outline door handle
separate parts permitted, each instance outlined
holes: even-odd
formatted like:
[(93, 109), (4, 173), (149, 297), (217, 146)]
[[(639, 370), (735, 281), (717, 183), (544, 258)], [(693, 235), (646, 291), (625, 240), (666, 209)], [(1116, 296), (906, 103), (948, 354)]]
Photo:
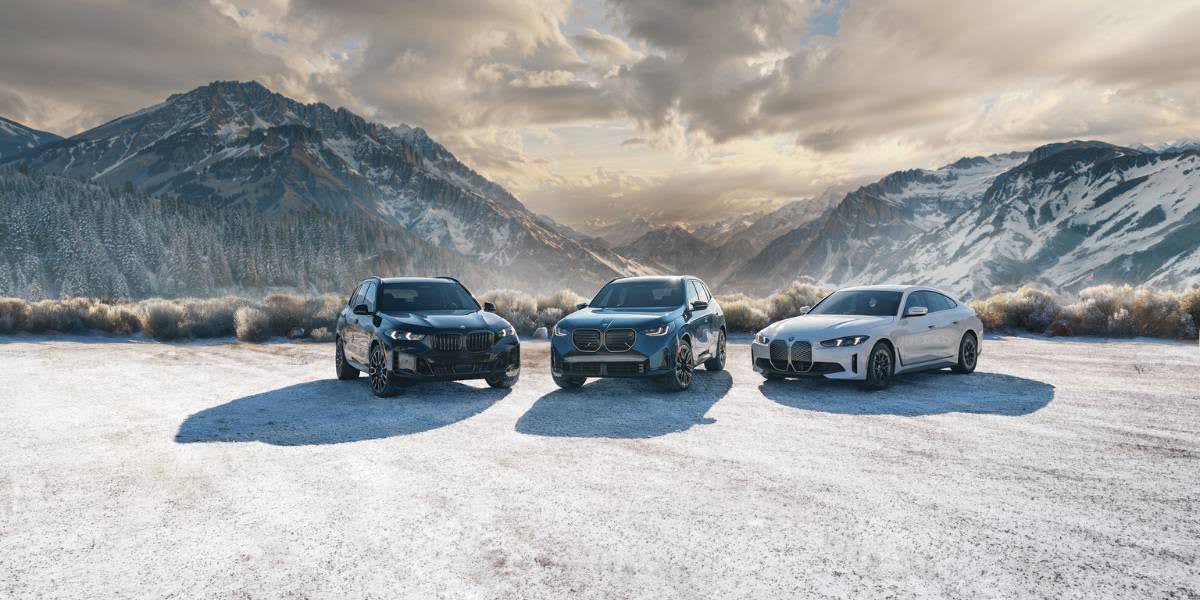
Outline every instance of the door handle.
[(934, 329), (937, 327), (934, 325), (928, 325), (928, 329)]

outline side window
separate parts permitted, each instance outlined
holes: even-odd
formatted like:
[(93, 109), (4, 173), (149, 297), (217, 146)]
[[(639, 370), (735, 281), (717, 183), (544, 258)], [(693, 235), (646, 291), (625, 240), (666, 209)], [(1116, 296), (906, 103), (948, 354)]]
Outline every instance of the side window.
[(942, 294), (938, 293), (930, 294), (936, 298), (934, 299), (942, 305), (941, 310), (948, 310), (958, 307), (957, 303), (952, 299)]
[(695, 285), (694, 281), (689, 281), (686, 283), (687, 305), (690, 306), (695, 301), (699, 300), (700, 298)]
[(930, 305), (929, 299), (927, 297), (927, 292), (921, 291), (916, 291), (909, 294), (904, 310), (905, 315), (911, 307), (924, 306), (931, 312), (936, 311), (935, 307)]
[(693, 283), (696, 286), (698, 295), (700, 300), (711, 303), (712, 297), (709, 291), (706, 286), (703, 282), (698, 280), (694, 280)]
[(363, 303), (366, 304), (369, 312), (375, 312), (376, 308), (376, 299), (377, 283), (371, 282), (367, 284), (365, 291)]
[(352, 308), (362, 303), (363, 294), (366, 284), (364, 283), (357, 287), (351, 295), (349, 300), (348, 305)]

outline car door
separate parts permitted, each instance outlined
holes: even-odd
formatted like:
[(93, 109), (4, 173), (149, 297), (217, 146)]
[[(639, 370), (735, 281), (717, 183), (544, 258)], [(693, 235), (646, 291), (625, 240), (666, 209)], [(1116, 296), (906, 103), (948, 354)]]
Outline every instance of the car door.
[(376, 300), (378, 287), (376, 281), (370, 281), (365, 286), (362, 303), (367, 305), (367, 315), (355, 315), (358, 339), (357, 350), (360, 362), (364, 365), (368, 363), (370, 347), (374, 338), (375, 328), (374, 322), (376, 307)]
[(359, 345), (358, 316), (353, 313), (354, 307), (361, 303), (366, 284), (365, 282), (356, 287), (351, 296), (343, 313), (338, 334), (342, 338), (343, 352), (348, 360), (355, 363), (361, 363), (357, 353)]
[(944, 359), (956, 359), (963, 328), (961, 322), (963, 317), (962, 310), (955, 301), (944, 295), (936, 292), (927, 292), (932, 301), (938, 305), (937, 312), (931, 312), (937, 333), (937, 358)]
[(902, 363), (906, 366), (934, 360), (939, 352), (938, 333), (933, 313), (920, 316), (906, 316), (912, 307), (922, 306), (932, 311), (931, 300), (925, 291), (914, 291), (909, 294), (900, 313), (898, 332), (902, 335), (895, 336), (902, 341), (898, 342)]
[(685, 311), (684, 316), (685, 322), (684, 329), (691, 337), (693, 355), (698, 358), (707, 351), (708, 345), (703, 324), (703, 311), (693, 309), (692, 304), (700, 299), (698, 291), (692, 280), (684, 280), (685, 292)]
[(717, 308), (715, 301), (705, 284), (699, 280), (692, 280), (695, 286), (700, 300), (708, 304), (707, 308), (702, 311), (702, 326), (704, 330), (708, 352), (712, 355), (716, 353), (718, 338), (718, 327), (716, 318)]

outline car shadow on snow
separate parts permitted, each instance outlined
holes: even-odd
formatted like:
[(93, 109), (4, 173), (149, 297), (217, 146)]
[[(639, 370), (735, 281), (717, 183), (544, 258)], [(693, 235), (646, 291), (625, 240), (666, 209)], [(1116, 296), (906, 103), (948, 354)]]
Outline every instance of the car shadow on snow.
[(631, 438), (649, 438), (686, 430), (697, 424), (710, 424), (716, 421), (705, 416), (709, 409), (732, 389), (732, 377), (727, 371), (711, 372), (698, 370), (689, 390), (676, 393), (661, 390), (654, 381), (645, 379), (596, 379), (577, 389), (560, 389), (543, 396), (517, 421), (515, 429), (524, 434), (554, 437)]
[(798, 409), (840, 414), (917, 416), (956, 413), (1020, 416), (1030, 414), (1046, 406), (1054, 398), (1054, 386), (1043, 382), (1004, 374), (979, 372), (969, 375), (954, 374), (948, 370), (898, 375), (889, 389), (869, 392), (853, 382), (812, 379), (765, 381), (758, 387), (764, 396), (780, 404)]
[(325, 379), (290, 386), (241, 398), (192, 414), (181, 425), (174, 441), (180, 443), (257, 441), (282, 446), (333, 444), (414, 434), (446, 426), (479, 414), (509, 393), (508, 389), (477, 388), (459, 383), (430, 383), (404, 388), (397, 397), (382, 399), (372, 396), (364, 378), (354, 382)]

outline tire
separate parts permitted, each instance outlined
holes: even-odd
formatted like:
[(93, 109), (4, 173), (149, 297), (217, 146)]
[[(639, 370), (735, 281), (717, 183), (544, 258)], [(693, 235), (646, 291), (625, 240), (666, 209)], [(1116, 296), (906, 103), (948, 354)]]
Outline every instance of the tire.
[(395, 396), (399, 390), (391, 381), (386, 366), (385, 359), (386, 355), (381, 345), (377, 343), (371, 346), (369, 365), (369, 386), (373, 395), (382, 398)]
[(869, 390), (881, 390), (887, 388), (891, 383), (894, 373), (894, 354), (889, 344), (882, 342), (877, 342), (872, 349), (868, 359), (866, 372), (867, 378), (863, 385)]
[(724, 370), (726, 362), (726, 336), (723, 330), (719, 332), (716, 355), (704, 362), (704, 366), (707, 371), (720, 371)]
[(686, 339), (680, 339), (678, 345), (672, 372), (662, 377), (662, 384), (667, 390), (677, 392), (687, 390), (690, 386), (694, 375), (695, 363), (691, 345)]
[(487, 377), (485, 380), (490, 387), (495, 388), (510, 388), (518, 382), (520, 374), (518, 370), (517, 373), (510, 377), (503, 374), (490, 377)]
[(956, 373), (965, 374), (973, 373), (977, 365), (978, 353), (978, 341), (973, 332), (966, 332), (960, 342), (958, 358), (958, 363), (952, 367), (952, 371)]
[(345, 357), (342, 339), (338, 337), (335, 343), (335, 369), (338, 380), (349, 380), (358, 378), (361, 372), (352, 366), (347, 362)]
[(555, 384), (564, 389), (576, 389), (581, 387), (587, 379), (583, 377), (572, 377), (553, 375), (552, 373), (552, 378)]

